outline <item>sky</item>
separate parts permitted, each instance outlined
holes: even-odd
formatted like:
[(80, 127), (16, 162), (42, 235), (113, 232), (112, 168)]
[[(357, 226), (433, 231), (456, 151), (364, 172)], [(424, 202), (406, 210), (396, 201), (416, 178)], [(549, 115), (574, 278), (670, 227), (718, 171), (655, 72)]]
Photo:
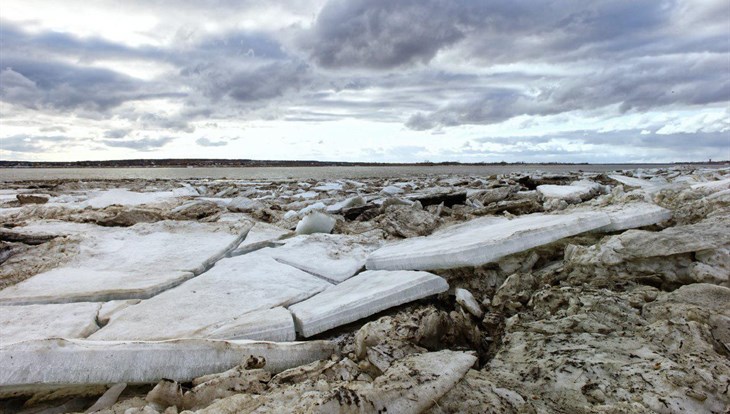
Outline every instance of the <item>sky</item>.
[(245, 159), (402, 162), (441, 161), (482, 162), (664, 162), (730, 159), (730, 2), (726, 0), (510, 0), (202, 0), (198, 1), (136, 0), (3, 0), (0, 6), (0, 160), (58, 161), (157, 158), (241, 158)]

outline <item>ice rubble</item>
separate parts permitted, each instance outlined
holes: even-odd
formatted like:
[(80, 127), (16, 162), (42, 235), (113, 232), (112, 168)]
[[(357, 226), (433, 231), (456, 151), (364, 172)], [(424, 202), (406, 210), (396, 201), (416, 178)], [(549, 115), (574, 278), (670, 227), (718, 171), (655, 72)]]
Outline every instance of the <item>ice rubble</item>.
[(440, 277), (426, 272), (398, 271), (365, 271), (307, 300), (288, 307), (294, 316), (297, 332), (307, 337), (362, 318), (397, 305), (446, 291), (448, 287), (447, 282)]
[(149, 383), (164, 378), (185, 382), (202, 375), (225, 371), (239, 364), (250, 355), (263, 356), (266, 360), (266, 369), (274, 373), (316, 360), (329, 357), (333, 350), (333, 345), (325, 341), (293, 342), (283, 343), (236, 340), (228, 341), (196, 339), (182, 339), (152, 342), (68, 340), (64, 339), (47, 339), (10, 344), (0, 347), (0, 397), (12, 395), (20, 391), (26, 392), (34, 387), (43, 388), (79, 384)]
[(62, 303), (84, 301), (104, 301), (118, 299), (147, 298), (172, 287), (200, 273), (240, 243), (251, 225), (247, 222), (218, 224), (208, 223), (163, 221), (163, 222), (138, 224), (132, 227), (107, 229), (94, 226), (80, 226), (87, 230), (81, 240), (80, 253), (65, 265), (34, 276), (18, 284), (0, 291), (0, 304)]
[[(266, 319), (249, 319), (245, 324), (239, 319), (245, 314), (300, 302), (331, 286), (330, 284), (298, 269), (280, 263), (267, 256), (265, 249), (254, 253), (221, 260), (209, 271), (176, 287), (117, 313), (106, 326), (89, 337), (94, 340), (157, 340), (188, 337), (207, 337), (215, 332), (220, 336), (221, 330), (235, 330), (237, 338), (248, 338), (248, 332), (253, 337), (260, 337), (262, 332), (270, 328)], [(280, 329), (273, 329), (278, 338), (290, 338), (294, 333), (282, 333)], [(197, 313), (196, 309), (206, 309)]]

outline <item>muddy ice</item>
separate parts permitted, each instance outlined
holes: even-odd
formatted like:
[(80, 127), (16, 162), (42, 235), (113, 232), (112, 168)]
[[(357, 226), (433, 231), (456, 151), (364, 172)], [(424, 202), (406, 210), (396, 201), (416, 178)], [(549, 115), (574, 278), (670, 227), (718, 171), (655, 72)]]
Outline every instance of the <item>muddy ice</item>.
[(725, 413), (730, 405), (730, 169), (618, 170), (609, 174), (575, 172), (558, 175), (535, 172), (483, 177), (446, 176), (326, 181), (157, 180), (5, 182), (0, 193), (0, 408), (9, 412), (200, 413), (307, 412), (492, 413), (593, 412)]

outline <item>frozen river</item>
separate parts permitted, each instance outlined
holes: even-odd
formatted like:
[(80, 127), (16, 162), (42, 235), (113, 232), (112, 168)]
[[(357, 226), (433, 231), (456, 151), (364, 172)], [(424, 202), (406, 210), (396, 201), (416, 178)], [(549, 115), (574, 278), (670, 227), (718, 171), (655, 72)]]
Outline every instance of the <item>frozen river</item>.
[(475, 165), (403, 166), (361, 167), (357, 166), (327, 167), (292, 167), (190, 168), (0, 168), (0, 181), (72, 179), (88, 180), (93, 179), (196, 179), (204, 178), (221, 179), (284, 180), (324, 179), (410, 177), (436, 175), (463, 175), (484, 176), (521, 171), (541, 171), (555, 173), (564, 173), (572, 171), (608, 172), (619, 170), (642, 168), (661, 168), (673, 166), (669, 164), (607, 164), (573, 165), (527, 164), (523, 165)]

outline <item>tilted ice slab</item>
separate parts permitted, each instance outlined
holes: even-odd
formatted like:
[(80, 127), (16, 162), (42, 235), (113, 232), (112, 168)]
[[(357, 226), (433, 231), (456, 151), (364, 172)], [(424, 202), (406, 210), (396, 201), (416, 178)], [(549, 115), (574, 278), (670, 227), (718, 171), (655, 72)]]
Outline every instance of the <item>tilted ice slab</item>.
[(289, 309), (294, 316), (297, 331), (306, 338), (328, 330), (363, 318), (392, 307), (446, 291), (449, 284), (441, 277), (425, 272), (401, 271), (365, 271), (303, 302), (290, 306)]
[(265, 247), (267, 247), (274, 242), (294, 233), (270, 224), (260, 222), (256, 222), (249, 232), (247, 233), (245, 238), (234, 251), (231, 252), (231, 255), (235, 256), (248, 253), (255, 250)]
[(660, 223), (668, 220), (672, 218), (672, 214), (670, 210), (661, 207), (653, 204), (637, 202), (623, 205), (616, 207), (610, 206), (603, 209), (609, 217), (612, 222), (608, 225), (597, 229), (597, 231), (606, 232), (611, 232), (647, 226)]
[(364, 267), (367, 256), (380, 246), (381, 242), (375, 239), (362, 236), (334, 235), (326, 234), (315, 234), (306, 236), (298, 236), (286, 242), (285, 246), (271, 250), (271, 255), (278, 261), (292, 266), (325, 279), (333, 283), (339, 283), (351, 277)]
[(666, 182), (661, 182), (651, 181), (639, 178), (631, 177), (620, 175), (609, 175), (610, 178), (623, 184), (632, 187), (638, 187), (647, 190), (657, 190), (668, 185)]
[(57, 337), (68, 338), (84, 338), (100, 328), (95, 321), (102, 304), (98, 303), (82, 302), (84, 303), (17, 306), (0, 306), (0, 346), (16, 342)]
[[(268, 256), (269, 248), (254, 253), (221, 260), (209, 271), (176, 287), (119, 312), (111, 320), (109, 324), (88, 338), (96, 340), (159, 340), (177, 338), (206, 337), (210, 332), (230, 324), (243, 326), (236, 320), (246, 313), (294, 304), (306, 299), (328, 288), (331, 284), (295, 268), (278, 262)], [(266, 331), (269, 322), (263, 318), (256, 323), (249, 324), (250, 332)], [(238, 336), (245, 336), (246, 332), (239, 328)]]
[(465, 222), (457, 231), (436, 234), (431, 236), (411, 238), (400, 242), (385, 246), (371, 254), (366, 263), (367, 269), (412, 270), (446, 269), (467, 266), (477, 266), (495, 261), (502, 257), (553, 242), (557, 240), (610, 225), (611, 221), (607, 214), (600, 212), (579, 212), (570, 214), (557, 215), (535, 214), (523, 216), (510, 220), (502, 220), (485, 224), (478, 223), (472, 226)]
[(188, 221), (164, 221), (155, 223), (143, 223), (127, 228), (93, 228), (82, 235), (79, 255), (63, 266), (34, 276), (20, 283), (0, 291), (0, 304), (63, 303), (85, 301), (103, 301), (119, 299), (147, 298), (181, 283), (202, 272), (239, 244), (250, 227), (250, 223), (200, 223)]
[(694, 190), (709, 191), (711, 192), (720, 191), (730, 189), (730, 178), (725, 179), (695, 184), (690, 187)]
[(21, 342), (0, 347), (0, 398), (39, 389), (70, 385), (129, 383), (135, 384), (154, 383), (163, 378), (186, 382), (203, 375), (222, 372), (242, 363), (249, 355), (262, 356), (266, 359), (265, 369), (275, 373), (297, 366), (330, 357), (335, 347), (327, 341), (296, 342), (282, 343), (249, 341), (245, 340), (229, 341), (194, 339), (185, 339), (157, 342), (105, 342), (82, 340), (49, 339), (44, 340)]

